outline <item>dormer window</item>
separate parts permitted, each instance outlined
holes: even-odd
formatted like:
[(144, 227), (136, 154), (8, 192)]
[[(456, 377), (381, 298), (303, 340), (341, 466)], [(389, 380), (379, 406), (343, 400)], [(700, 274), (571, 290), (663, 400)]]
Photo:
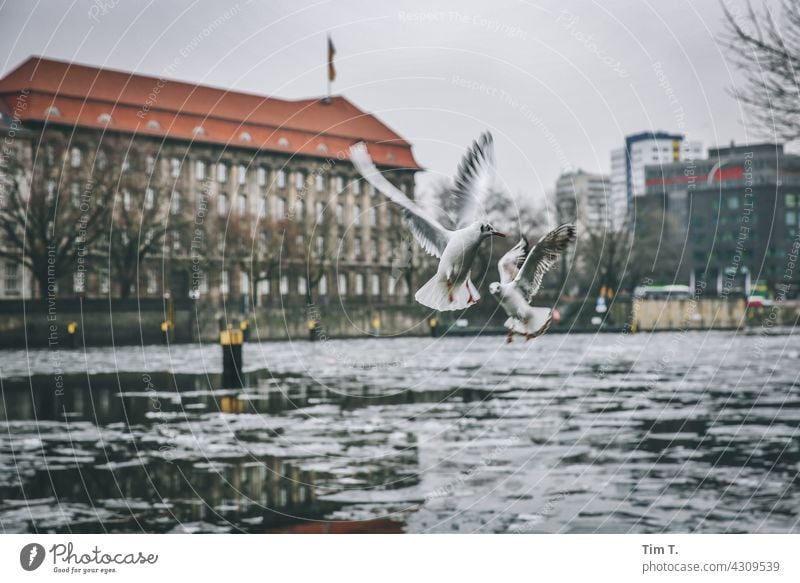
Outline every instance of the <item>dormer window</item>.
[(161, 129), (160, 123), (156, 120), (152, 119), (148, 121), (147, 126), (148, 129), (157, 130)]
[(286, 147), (290, 146), (289, 145), (289, 141), (287, 138), (283, 137), (281, 137), (278, 141), (279, 146)]
[(59, 109), (55, 106), (49, 106), (45, 111), (45, 115), (48, 117), (59, 117), (62, 115)]
[(102, 113), (98, 116), (97, 121), (102, 124), (110, 124), (112, 121), (112, 117), (109, 113), (105, 112), (103, 113)]
[(201, 126), (195, 126), (193, 130), (193, 134), (196, 136), (200, 135), (201, 136), (206, 134), (205, 129)]
[(388, 160), (394, 160), (395, 158), (394, 153), (390, 151), (390, 152), (387, 153), (386, 158)]
[(321, 153), (325, 153), (328, 151), (328, 147), (323, 143), (319, 143), (317, 147), (317, 152)]
[(250, 143), (252, 141), (252, 137), (250, 133), (245, 131), (241, 133), (239, 137), (242, 142)]

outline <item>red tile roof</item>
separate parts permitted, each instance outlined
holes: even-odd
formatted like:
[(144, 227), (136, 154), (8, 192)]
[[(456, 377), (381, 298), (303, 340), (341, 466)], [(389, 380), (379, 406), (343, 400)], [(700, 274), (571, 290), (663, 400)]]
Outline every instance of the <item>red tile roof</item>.
[[(228, 146), (328, 158), (345, 152), (349, 146), (359, 141), (365, 141), (377, 164), (392, 167), (419, 169), (410, 144), (374, 116), (359, 109), (344, 97), (334, 96), (327, 104), (322, 98), (292, 101), (83, 65), (37, 57), (31, 57), (0, 80), (0, 97), (10, 111), (21, 92), (27, 91), (26, 108), (16, 110), (22, 122), (44, 122), (110, 130)], [(99, 118), (103, 113), (112, 116), (109, 124)], [(51, 107), (56, 107), (60, 115), (47, 115)], [(243, 134), (251, 136), (249, 142)]]

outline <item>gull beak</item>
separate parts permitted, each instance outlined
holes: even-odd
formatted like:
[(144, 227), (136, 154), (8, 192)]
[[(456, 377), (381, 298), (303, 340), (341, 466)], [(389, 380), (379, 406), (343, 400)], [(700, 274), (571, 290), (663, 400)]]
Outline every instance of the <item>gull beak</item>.
[(506, 238), (506, 235), (498, 231), (493, 231), (492, 235), (504, 238)]

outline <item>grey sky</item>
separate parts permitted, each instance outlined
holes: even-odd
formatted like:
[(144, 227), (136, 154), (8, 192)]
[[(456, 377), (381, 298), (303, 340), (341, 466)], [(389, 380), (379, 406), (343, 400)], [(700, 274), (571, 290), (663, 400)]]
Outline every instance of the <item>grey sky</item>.
[(680, 131), (708, 146), (749, 138), (738, 103), (726, 93), (736, 78), (718, 43), (723, 14), (718, 1), (676, 0), (672, 2), (607, 0), (594, 2), (456, 1), (400, 1), (390, 2), (260, 1), (223, 3), (210, 1), (143, 2), (106, 0), (65, 2), (52, 0), (0, 3), (0, 69), (5, 73), (33, 53), (160, 76), (173, 62), (173, 78), (290, 98), (318, 95), (325, 91), (325, 33), (331, 32), (337, 49), (338, 78), (333, 89), (379, 117), (413, 143), (418, 161), (432, 171), (419, 177), (423, 189), (435, 174), (451, 175), (465, 146), (486, 127), (495, 133), (500, 174), (510, 188), (541, 200), (565, 166), (608, 172), (610, 152), (627, 133), (648, 129)]

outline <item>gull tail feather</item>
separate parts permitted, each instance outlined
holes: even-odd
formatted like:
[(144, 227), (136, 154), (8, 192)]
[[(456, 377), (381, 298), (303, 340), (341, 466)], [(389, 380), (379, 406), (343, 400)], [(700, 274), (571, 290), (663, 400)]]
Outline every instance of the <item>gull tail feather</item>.
[(429, 308), (440, 311), (464, 310), (470, 306), (470, 290), (472, 297), (473, 303), (480, 299), (480, 295), (472, 282), (468, 278), (463, 282), (452, 287), (452, 302), (450, 298), (451, 293), (448, 287), (446, 279), (437, 274), (417, 291), (415, 297), (416, 301)]
[(526, 313), (527, 325), (523, 320), (513, 317), (509, 317), (506, 321), (504, 325), (507, 329), (517, 334), (524, 335), (528, 335), (533, 339), (545, 333), (549, 328), (552, 322), (552, 309), (546, 308), (530, 307)]

